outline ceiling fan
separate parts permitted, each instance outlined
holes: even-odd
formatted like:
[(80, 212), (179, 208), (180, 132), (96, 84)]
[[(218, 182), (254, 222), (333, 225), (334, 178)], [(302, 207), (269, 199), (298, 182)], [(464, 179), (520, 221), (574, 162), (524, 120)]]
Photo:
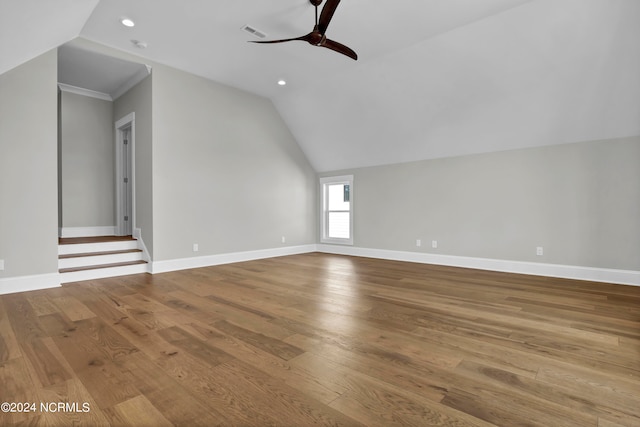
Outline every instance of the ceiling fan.
[(254, 43), (262, 43), (266, 44), (287, 42), (292, 41), (305, 41), (312, 45), (327, 48), (347, 56), (355, 60), (358, 58), (356, 52), (344, 45), (335, 41), (328, 39), (325, 34), (328, 26), (340, 1), (341, 0), (327, 0), (318, 19), (318, 7), (322, 2), (322, 0), (309, 0), (312, 5), (315, 6), (315, 25), (313, 31), (301, 37), (277, 40), (265, 41), (251, 41)]

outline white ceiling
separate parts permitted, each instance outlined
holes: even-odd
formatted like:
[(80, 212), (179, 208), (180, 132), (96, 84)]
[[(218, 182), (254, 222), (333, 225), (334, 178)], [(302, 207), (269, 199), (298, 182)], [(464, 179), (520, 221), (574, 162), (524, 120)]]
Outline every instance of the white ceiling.
[[(246, 42), (255, 38), (240, 30), (246, 23), (268, 34), (268, 39), (294, 37), (310, 32), (314, 19), (313, 7), (305, 0), (57, 0), (53, 9), (50, 0), (0, 0), (0, 73), (55, 46), (79, 36), (270, 98), (316, 169), (322, 171), (492, 151), (640, 134), (640, 0), (401, 0), (387, 1), (343, 0), (339, 6), (326, 35), (350, 47), (360, 55), (357, 62), (336, 53), (301, 42), (262, 46)], [(124, 28), (118, 21), (125, 15), (137, 22), (134, 28)], [(147, 50), (133, 47), (132, 39), (148, 42)], [(275, 84), (282, 77), (289, 83), (282, 88)]]

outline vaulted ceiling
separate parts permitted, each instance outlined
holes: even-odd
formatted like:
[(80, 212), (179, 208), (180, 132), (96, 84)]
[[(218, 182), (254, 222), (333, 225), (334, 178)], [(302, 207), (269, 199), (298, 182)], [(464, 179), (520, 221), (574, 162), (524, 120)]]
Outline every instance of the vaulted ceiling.
[[(308, 33), (314, 25), (314, 9), (307, 0), (56, 0), (0, 0), (0, 73), (78, 36), (270, 98), (316, 170), (323, 171), (519, 148), (636, 135), (640, 134), (640, 0), (396, 0), (392, 1), (342, 0), (326, 34), (354, 49), (359, 55), (358, 61), (302, 42), (268, 45), (246, 43), (257, 38), (241, 30), (247, 24), (267, 34), (267, 39), (295, 37)], [(118, 22), (124, 15), (133, 19), (137, 26), (128, 29)], [(146, 42), (147, 49), (136, 48), (131, 40)], [(288, 81), (286, 86), (277, 86), (279, 78)]]

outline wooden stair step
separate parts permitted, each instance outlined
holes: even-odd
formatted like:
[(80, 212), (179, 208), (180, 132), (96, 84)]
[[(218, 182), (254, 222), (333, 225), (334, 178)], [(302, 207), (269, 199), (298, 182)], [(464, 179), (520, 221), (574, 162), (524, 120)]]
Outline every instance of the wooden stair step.
[(107, 251), (97, 252), (91, 252), (72, 254), (59, 255), (59, 259), (64, 259), (94, 256), (113, 255), (129, 253), (137, 253), (143, 251), (140, 249), (132, 249), (130, 250)]
[(143, 260), (137, 260), (139, 261), (134, 261), (118, 263), (86, 266), (69, 268), (60, 269), (58, 273), (67, 273), (81, 271), (101, 269), (111, 268), (118, 267), (123, 267), (132, 265), (147, 264), (147, 262)]
[(119, 241), (123, 241), (138, 240), (129, 235), (127, 236), (105, 236), (85, 237), (63, 238), (58, 239), (60, 245), (78, 244), (93, 243), (98, 243)]

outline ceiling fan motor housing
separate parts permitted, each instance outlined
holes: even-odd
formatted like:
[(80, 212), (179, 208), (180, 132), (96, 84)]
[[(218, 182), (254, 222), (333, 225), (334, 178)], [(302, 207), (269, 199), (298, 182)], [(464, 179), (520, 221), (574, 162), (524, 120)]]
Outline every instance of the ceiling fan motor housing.
[(322, 45), (325, 40), (326, 40), (326, 36), (317, 31), (313, 31), (309, 36), (309, 43), (316, 46)]

